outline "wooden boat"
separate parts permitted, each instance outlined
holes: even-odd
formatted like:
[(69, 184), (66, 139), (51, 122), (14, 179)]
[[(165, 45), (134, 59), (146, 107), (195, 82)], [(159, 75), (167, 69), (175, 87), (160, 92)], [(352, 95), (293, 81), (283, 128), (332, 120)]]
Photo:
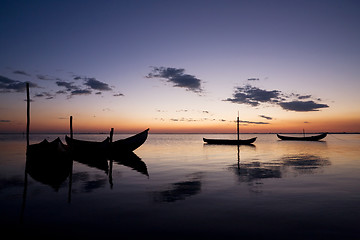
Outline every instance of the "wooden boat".
[(87, 141), (75, 139), (65, 136), (66, 141), (72, 151), (76, 154), (86, 154), (88, 155), (93, 154), (106, 156), (111, 155), (117, 154), (125, 152), (131, 152), (139, 147), (146, 141), (148, 134), (149, 129), (148, 129), (135, 135), (124, 139), (118, 140), (114, 142), (110, 142), (110, 138), (106, 138), (105, 140), (101, 142)]
[(126, 152), (131, 152), (133, 151), (142, 145), (146, 140), (148, 136), (149, 127), (148, 129), (133, 136), (123, 139), (118, 140), (111, 143), (110, 144), (111, 149), (110, 147), (111, 154), (114, 154)]
[(239, 140), (233, 139), (235, 140), (229, 139), (211, 139), (203, 138), (203, 141), (209, 144), (229, 145), (249, 145), (253, 143), (257, 138), (258, 137), (253, 137), (255, 138), (241, 140), (240, 138)]
[(327, 133), (323, 133), (318, 135), (305, 137), (300, 137), (286, 136), (277, 134), (277, 137), (281, 139), (282, 140), (286, 140), (303, 141), (317, 141), (322, 139), (326, 137), (327, 135)]
[(67, 146), (63, 144), (60, 138), (56, 138), (56, 139), (50, 142), (45, 139), (42, 142), (34, 144), (27, 146), (27, 149), (26, 154), (29, 155), (36, 157), (41, 157), (43, 156), (48, 157), (52, 155), (63, 155), (67, 154), (68, 150)]
[(65, 136), (65, 140), (67, 144), (68, 144), (71, 151), (84, 154), (88, 152), (94, 152), (103, 153), (109, 148), (110, 144), (110, 139), (108, 136), (104, 141), (100, 142), (90, 141), (76, 139)]
[(203, 138), (203, 141), (207, 143), (207, 144), (211, 144), (228, 145), (249, 145), (253, 143), (258, 138), (256, 137), (248, 139), (239, 139), (239, 117), (237, 117), (237, 139), (211, 139)]
[(30, 145), (27, 147), (26, 166), (26, 172), (35, 180), (44, 184), (51, 186), (57, 192), (61, 185), (71, 173), (72, 160), (69, 156), (67, 146), (63, 144), (59, 138), (58, 138), (53, 141), (49, 143), (45, 138), (42, 142), (35, 144)]

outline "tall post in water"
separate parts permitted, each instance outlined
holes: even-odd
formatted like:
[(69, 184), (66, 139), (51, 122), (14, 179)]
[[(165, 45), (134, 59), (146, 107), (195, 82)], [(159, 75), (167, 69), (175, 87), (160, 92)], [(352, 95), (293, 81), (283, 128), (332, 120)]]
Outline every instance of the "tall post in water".
[[(72, 182), (73, 166), (73, 159), (71, 159), (71, 169), (69, 177), (69, 182), (68, 199), (68, 203), (71, 203), (71, 199), (72, 187)], [(72, 140), (73, 138), (73, 131), (72, 122), (73, 118), (74, 117), (70, 116), (70, 136)]]
[(239, 142), (239, 113), (238, 111), (237, 124), (237, 139)]
[(29, 136), (30, 120), (30, 99), (29, 88), (29, 84), (27, 81), (26, 85), (27, 97), (27, 131), (26, 129), (27, 135), (27, 146), (29, 146)]
[[(110, 187), (112, 190), (113, 186), (112, 173), (113, 164), (113, 160), (111, 156), (110, 160), (110, 164), (109, 179)], [(111, 128), (110, 135), (110, 143), (114, 142), (113, 141), (113, 136), (114, 128)]]
[(113, 134), (114, 128), (111, 128), (110, 135), (110, 142), (114, 141), (113, 140)]
[(72, 140), (73, 138), (73, 131), (72, 122), (73, 118), (74, 117), (70, 116), (70, 136)]

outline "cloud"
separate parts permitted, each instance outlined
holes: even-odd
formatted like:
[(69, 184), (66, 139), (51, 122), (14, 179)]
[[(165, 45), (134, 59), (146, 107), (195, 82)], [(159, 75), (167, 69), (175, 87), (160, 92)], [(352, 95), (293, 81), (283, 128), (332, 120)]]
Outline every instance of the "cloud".
[[(0, 92), (24, 92), (26, 89), (26, 82), (16, 81), (18, 80), (13, 80), (3, 76), (0, 76)], [(27, 82), (29, 83), (29, 87), (33, 88), (37, 88), (40, 87), (36, 84), (31, 82)]]
[(263, 115), (259, 115), (259, 116), (268, 120), (272, 120), (274, 118), (267, 116)]
[(61, 87), (65, 87), (67, 92), (68, 90), (69, 92), (72, 91), (77, 90), (80, 88), (77, 86), (73, 85), (73, 82), (57, 81), (56, 82), (57, 86)]
[(94, 78), (87, 78), (85, 81), (84, 85), (85, 85), (91, 88), (91, 89), (104, 91), (108, 91), (112, 90), (109, 86), (109, 85)]
[[(316, 99), (311, 95), (302, 95), (293, 93), (289, 94), (286, 94), (278, 90), (272, 90), (270, 91), (258, 88), (248, 84), (242, 87), (236, 87), (232, 98), (228, 98), (223, 101), (229, 101), (234, 103), (243, 104), (247, 104), (255, 107), (260, 105), (262, 103), (269, 103), (278, 105), (284, 109), (292, 111), (300, 112), (319, 111), (318, 109), (330, 107), (326, 104), (317, 103), (314, 101), (321, 101), (320, 97)], [(314, 100), (300, 101), (304, 99), (312, 99)], [(259, 116), (268, 119), (265, 115), (261, 115)]]
[(329, 106), (325, 104), (322, 104), (316, 103), (313, 101), (293, 101), (289, 102), (282, 102), (278, 104), (283, 108), (283, 109), (293, 111), (302, 112), (315, 111), (319, 111), (320, 108), (328, 108)]
[(238, 122), (243, 123), (249, 124), (264, 125), (268, 124), (270, 123), (264, 122), (259, 122), (247, 121), (241, 120)]
[(124, 96), (125, 95), (121, 93), (117, 93), (117, 94), (112, 95), (116, 97)]
[(261, 103), (269, 102), (270, 103), (278, 102), (281, 98), (281, 92), (277, 90), (267, 91), (250, 85), (246, 85), (243, 87), (237, 87), (234, 94), (233, 93), (233, 98), (229, 98), (223, 101), (229, 101), (235, 103), (239, 103), (247, 104), (253, 106), (257, 106)]
[(43, 92), (41, 93), (35, 94), (34, 97), (45, 97), (47, 99), (53, 99), (54, 97), (54, 95), (48, 92)]
[(246, 80), (251, 81), (259, 81), (259, 78), (249, 78)]
[(92, 93), (92, 91), (88, 89), (76, 89), (78, 90), (71, 91), (71, 95), (88, 95)]
[(0, 123), (8, 123), (12, 121), (9, 120), (0, 120)]
[(12, 72), (15, 74), (23, 75), (28, 76), (32, 76), (24, 71), (20, 70), (16, 70)]
[(186, 69), (181, 69), (165, 67), (153, 67), (152, 72), (145, 77), (150, 78), (162, 78), (167, 80), (165, 81), (172, 83), (174, 87), (178, 87), (188, 89), (186, 90), (192, 91), (198, 93), (202, 92), (201, 84), (201, 80), (192, 75), (186, 74), (184, 73)]
[(49, 76), (40, 74), (37, 74), (36, 77), (40, 80), (53, 80), (53, 78)]

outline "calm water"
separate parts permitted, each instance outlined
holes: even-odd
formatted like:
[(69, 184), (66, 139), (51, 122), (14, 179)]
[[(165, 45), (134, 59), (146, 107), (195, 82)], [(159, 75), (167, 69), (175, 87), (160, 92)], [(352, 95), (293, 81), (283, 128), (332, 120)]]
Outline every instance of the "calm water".
[[(162, 239), (223, 239), (230, 237), (241, 239), (360, 239), (359, 221), (360, 215), (360, 135), (329, 135), (321, 142), (292, 142), (280, 141), (273, 134), (257, 134), (258, 139), (253, 146), (216, 146), (203, 144), (202, 137), (215, 138), (231, 138), (233, 135), (207, 134), (150, 134), (146, 143), (136, 151), (135, 161), (145, 163), (134, 166), (113, 162), (112, 166), (98, 167), (74, 161), (71, 172), (58, 184), (49, 184), (48, 179), (40, 178), (33, 174), (25, 174), (25, 151), (26, 139), (21, 135), (0, 135), (0, 228), (13, 235), (42, 236), (54, 238), (77, 237), (97, 239), (107, 237), (128, 238), (151, 237)], [(45, 138), (52, 141), (58, 135), (32, 135), (30, 142), (35, 143)], [(103, 140), (106, 135), (77, 135), (76, 138), (98, 140)], [(114, 139), (124, 138), (129, 135), (115, 135)], [(242, 138), (249, 138), (253, 136), (244, 134)]]

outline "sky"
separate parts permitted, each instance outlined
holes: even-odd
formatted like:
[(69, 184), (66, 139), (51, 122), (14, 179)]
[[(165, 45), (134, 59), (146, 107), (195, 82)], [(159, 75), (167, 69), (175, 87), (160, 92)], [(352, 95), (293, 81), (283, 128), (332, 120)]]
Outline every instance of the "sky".
[(221, 0), (157, 0), (137, 1), (54, 0), (40, 1), (0, 0), (0, 133), (21, 132), (26, 131), (26, 81), (30, 86), (31, 110), (30, 132), (69, 132), (69, 116), (73, 116), (73, 132), (109, 132), (112, 127), (116, 133), (131, 133), (150, 128), (150, 133), (236, 133), (236, 117), (240, 116), (240, 133), (265, 133), (320, 132), (360, 132), (360, 1), (304, 0), (299, 1)]

